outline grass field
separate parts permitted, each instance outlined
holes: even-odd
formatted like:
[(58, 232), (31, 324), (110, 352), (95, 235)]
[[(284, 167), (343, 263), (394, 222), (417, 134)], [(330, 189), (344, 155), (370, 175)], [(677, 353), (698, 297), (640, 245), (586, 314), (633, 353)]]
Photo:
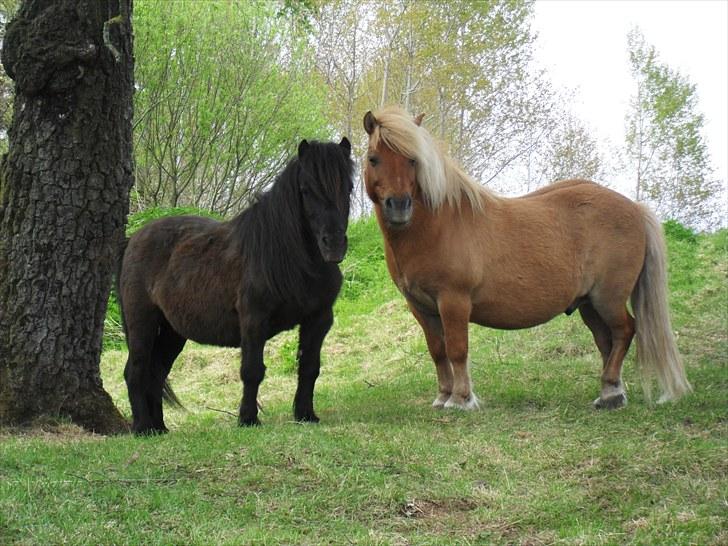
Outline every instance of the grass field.
[[(615, 412), (597, 412), (590, 403), (598, 395), (600, 362), (588, 332), (577, 316), (561, 317), (542, 327), (512, 333), (471, 327), (471, 355), (474, 385), (483, 405), (478, 412), (435, 411), (429, 407), (436, 391), (435, 376), (421, 333), (386, 274), (377, 226), (370, 221), (351, 225), (345, 287), (336, 309), (336, 322), (324, 346), (324, 360), (315, 398), (320, 425), (300, 425), (290, 420), (295, 378), (296, 333), (288, 332), (269, 342), (266, 351), (268, 371), (260, 393), (263, 427), (240, 429), (234, 417), (241, 390), (238, 374), (239, 353), (231, 350), (188, 345), (173, 369), (170, 379), (187, 410), (167, 410), (168, 436), (147, 438), (94, 436), (63, 422), (48, 421), (28, 430), (0, 430), (0, 544), (524, 544), (728, 544), (728, 232), (696, 236), (674, 224), (667, 225), (671, 260), (671, 302), (680, 345), (695, 392), (677, 403), (653, 407), (645, 402), (630, 355), (625, 367), (630, 405)], [(129, 413), (122, 376), (125, 351), (106, 350), (101, 367), (105, 385), (123, 411)]]

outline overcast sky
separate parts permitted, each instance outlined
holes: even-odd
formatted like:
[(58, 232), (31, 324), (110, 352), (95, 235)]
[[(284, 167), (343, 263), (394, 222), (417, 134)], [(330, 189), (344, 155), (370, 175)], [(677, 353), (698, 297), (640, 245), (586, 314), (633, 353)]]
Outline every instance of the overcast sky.
[(699, 110), (705, 117), (705, 135), (710, 151), (712, 163), (718, 177), (725, 182), (728, 178), (728, 0), (695, 0), (689, 1), (641, 0), (537, 0), (535, 7), (534, 29), (539, 35), (536, 47), (538, 62), (548, 70), (554, 83), (576, 90), (573, 112), (589, 125), (594, 135), (620, 146), (624, 143), (625, 116), (634, 89), (627, 52), (627, 32), (636, 25), (642, 31), (647, 43), (655, 47), (661, 61), (678, 70), (697, 86)]

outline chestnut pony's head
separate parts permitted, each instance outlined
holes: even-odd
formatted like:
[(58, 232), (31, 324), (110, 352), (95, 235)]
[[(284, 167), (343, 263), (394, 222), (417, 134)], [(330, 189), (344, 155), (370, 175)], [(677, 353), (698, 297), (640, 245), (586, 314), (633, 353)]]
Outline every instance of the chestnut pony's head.
[(364, 167), (364, 174), (367, 193), (381, 217), (390, 229), (404, 228), (409, 224), (416, 209), (423, 206), (433, 211), (444, 205), (459, 207), (464, 194), (474, 210), (482, 210), (482, 188), (447, 156), (425, 128), (421, 126), (424, 114), (414, 117), (399, 107), (389, 106), (375, 112), (367, 112), (364, 118), (364, 127), (369, 137), (369, 145)]
[[(369, 197), (380, 210), (385, 221), (389, 227), (405, 227), (410, 221), (413, 213), (414, 201), (419, 195), (417, 180), (419, 146), (391, 140), (389, 130), (381, 125), (370, 111), (364, 116), (364, 127), (369, 136), (369, 145), (364, 170), (366, 190)], [(416, 137), (423, 115), (413, 118), (409, 117), (398, 120), (405, 134), (411, 138)]]

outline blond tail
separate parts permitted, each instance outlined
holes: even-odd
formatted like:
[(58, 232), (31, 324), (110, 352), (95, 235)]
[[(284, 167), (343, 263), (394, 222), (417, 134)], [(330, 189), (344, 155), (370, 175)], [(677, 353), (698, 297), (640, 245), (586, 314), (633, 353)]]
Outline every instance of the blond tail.
[(646, 229), (646, 246), (645, 261), (636, 286), (631, 296), (631, 300), (636, 322), (636, 357), (646, 395), (650, 400), (652, 382), (655, 377), (662, 391), (658, 403), (676, 399), (692, 389), (686, 377), (684, 367), (677, 348), (670, 320), (667, 296), (667, 276), (666, 247), (661, 224), (653, 212), (645, 206), (641, 205)]

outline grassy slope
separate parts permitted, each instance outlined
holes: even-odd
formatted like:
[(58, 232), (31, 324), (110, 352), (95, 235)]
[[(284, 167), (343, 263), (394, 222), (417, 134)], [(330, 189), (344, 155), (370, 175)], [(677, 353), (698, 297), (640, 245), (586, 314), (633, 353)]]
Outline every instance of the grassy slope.
[[(323, 370), (315, 400), (322, 423), (317, 426), (292, 424), (290, 408), (295, 387), (295, 331), (280, 335), (266, 346), (268, 373), (261, 390), (263, 428), (238, 429), (234, 417), (218, 410), (235, 412), (240, 393), (237, 351), (189, 345), (173, 369), (171, 379), (188, 412), (167, 410), (170, 435), (152, 438), (103, 438), (84, 434), (70, 425), (51, 423), (24, 433), (0, 431), (0, 543), (335, 544), (515, 544), (728, 543), (726, 465), (727, 315), (728, 232), (696, 238), (678, 227), (669, 225), (672, 303), (676, 328), (695, 393), (675, 404), (650, 408), (643, 399), (630, 356), (625, 371), (631, 405), (617, 412), (595, 412), (589, 403), (598, 393), (598, 360), (588, 332), (577, 317), (561, 317), (542, 327), (513, 333), (471, 327), (473, 379), (484, 408), (472, 413), (433, 411), (429, 406), (435, 394), (435, 374), (420, 332), (386, 274), (377, 226), (370, 222), (351, 225), (351, 251), (344, 265), (347, 280), (336, 310), (336, 322), (326, 342)], [(105, 384), (121, 408), (129, 413), (122, 373), (125, 352), (107, 351), (102, 364)]]

